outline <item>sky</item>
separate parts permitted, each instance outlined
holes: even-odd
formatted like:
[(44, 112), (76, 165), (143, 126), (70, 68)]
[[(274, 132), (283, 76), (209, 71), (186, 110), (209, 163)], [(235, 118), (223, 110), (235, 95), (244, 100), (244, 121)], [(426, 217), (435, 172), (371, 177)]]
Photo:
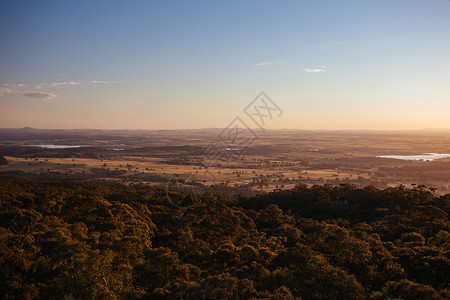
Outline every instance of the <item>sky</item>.
[(245, 112), (245, 108), (263, 91), (281, 111), (265, 122), (265, 128), (397, 130), (401, 129), (450, 128), (450, 0), (382, 0), (236, 1), (21, 1), (0, 0), (0, 128), (32, 127), (37, 128), (157, 129), (222, 128), (238, 117), (251, 127), (256, 126)]

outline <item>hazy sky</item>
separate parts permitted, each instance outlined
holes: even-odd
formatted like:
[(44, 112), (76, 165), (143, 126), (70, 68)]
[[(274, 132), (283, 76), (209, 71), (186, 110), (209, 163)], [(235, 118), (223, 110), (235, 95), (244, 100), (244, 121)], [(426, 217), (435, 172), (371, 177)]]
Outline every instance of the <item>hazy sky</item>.
[(285, 113), (267, 124), (268, 128), (334, 129), (395, 129), (450, 128), (450, 0), (408, 0), (338, 1), (334, 0), (284, 1), (55, 1), (20, 1), (0, 0), (0, 127), (154, 129), (225, 127), (237, 116), (245, 116), (243, 109), (263, 90)]

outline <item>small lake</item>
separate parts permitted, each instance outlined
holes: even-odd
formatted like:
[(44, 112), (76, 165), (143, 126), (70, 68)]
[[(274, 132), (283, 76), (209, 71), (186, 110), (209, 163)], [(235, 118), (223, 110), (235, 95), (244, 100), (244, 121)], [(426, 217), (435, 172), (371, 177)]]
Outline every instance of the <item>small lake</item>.
[(84, 146), (78, 145), (62, 145), (48, 144), (46, 145), (29, 145), (27, 146), (33, 147), (37, 147), (51, 149), (62, 149), (79, 148)]
[(450, 154), (429, 153), (424, 153), (426, 154), (416, 155), (381, 155), (376, 157), (381, 158), (387, 158), (405, 160), (426, 161), (432, 161), (438, 159), (445, 158), (449, 158)]

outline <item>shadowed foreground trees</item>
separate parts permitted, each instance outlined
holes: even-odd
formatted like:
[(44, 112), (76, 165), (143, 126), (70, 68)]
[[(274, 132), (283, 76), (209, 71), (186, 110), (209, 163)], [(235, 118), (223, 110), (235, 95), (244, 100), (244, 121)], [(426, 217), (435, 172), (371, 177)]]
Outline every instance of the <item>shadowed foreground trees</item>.
[(143, 186), (132, 187), (98, 181), (89, 182), (36, 180), (26, 175), (16, 176), (0, 175), (0, 298), (9, 299), (291, 299), (449, 299), (450, 251), (450, 195), (437, 197), (424, 189), (407, 189), (401, 186), (382, 190), (371, 187), (359, 189), (350, 185), (334, 186), (299, 186), (291, 190), (280, 190), (250, 198), (242, 197), (235, 199), (212, 193), (201, 195), (194, 206), (177, 210), (167, 202), (165, 191)]
[(9, 163), (8, 161), (4, 156), (0, 155), (0, 165), (8, 165)]

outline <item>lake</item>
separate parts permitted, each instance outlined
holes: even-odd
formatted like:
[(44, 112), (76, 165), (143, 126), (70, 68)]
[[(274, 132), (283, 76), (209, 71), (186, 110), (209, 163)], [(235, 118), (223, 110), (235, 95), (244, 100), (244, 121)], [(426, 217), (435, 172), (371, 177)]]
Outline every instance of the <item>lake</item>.
[(429, 153), (424, 153), (426, 154), (416, 155), (381, 155), (376, 157), (381, 158), (388, 158), (404, 160), (428, 161), (432, 161), (437, 159), (446, 158), (450, 157), (450, 154)]
[(62, 149), (77, 148), (84, 147), (80, 145), (60, 145), (48, 144), (46, 145), (29, 145), (27, 146), (33, 147), (37, 147), (51, 149)]

